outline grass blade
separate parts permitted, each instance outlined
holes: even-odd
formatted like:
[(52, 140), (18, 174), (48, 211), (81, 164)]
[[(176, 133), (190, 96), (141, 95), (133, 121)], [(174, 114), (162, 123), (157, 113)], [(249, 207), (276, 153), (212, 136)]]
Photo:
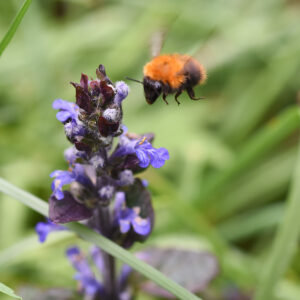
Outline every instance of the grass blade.
[(15, 294), (13, 290), (2, 283), (0, 281), (0, 292), (5, 294), (11, 297), (18, 299), (22, 299), (22, 298), (16, 295)]
[(274, 122), (270, 123), (264, 128), (247, 143), (239, 153), (234, 164), (225, 170), (217, 174), (206, 182), (201, 191), (199, 197), (195, 200), (200, 207), (214, 205), (215, 201), (208, 201), (213, 197), (220, 193), (230, 180), (235, 178), (270, 151), (297, 129), (299, 128), (299, 111), (297, 107), (284, 111)]
[(21, 189), (16, 187), (5, 180), (1, 178), (0, 179), (0, 191), (1, 191), (10, 196), (18, 200), (27, 206), (38, 212), (46, 217), (48, 216), (48, 204), (37, 197)]
[(32, 1), (33, 0), (25, 0), (24, 4), (23, 5), (18, 13), (15, 18), (9, 29), (4, 37), (0, 43), (0, 56), (1, 56), (3, 52), (10, 42), (16, 31), (22, 20)]
[(271, 227), (277, 225), (280, 221), (283, 214), (283, 203), (276, 204), (270, 205), (265, 208), (261, 208), (253, 210), (249, 212), (243, 213), (223, 222), (218, 224), (218, 228), (221, 235), (231, 242), (236, 241), (242, 239), (246, 237), (253, 236), (254, 234)]
[(38, 252), (45, 247), (50, 247), (57, 244), (65, 241), (74, 238), (74, 234), (69, 231), (60, 231), (60, 232), (51, 236), (47, 239), (47, 243), (42, 244), (38, 241), (38, 237), (36, 233), (33, 233), (18, 241), (14, 244), (0, 251), (0, 269), (2, 270), (7, 267), (21, 260), (26, 260), (27, 256), (32, 255), (32, 253)]
[(289, 195), (288, 198), (286, 211), (282, 222), (278, 229), (278, 230), (271, 253), (263, 270), (260, 282), (254, 298), (254, 300), (261, 300), (272, 299), (275, 286), (277, 286), (278, 282), (288, 267), (294, 253), (295, 252), (300, 231), (300, 220), (299, 216), (300, 206), (300, 187), (299, 183), (300, 179), (300, 146), (299, 144), (298, 157), (295, 172), (293, 177)]
[(282, 195), (288, 191), (297, 156), (297, 144), (293, 148), (286, 151), (282, 151), (278, 154), (274, 155), (245, 174), (239, 177), (233, 184), (229, 182), (230, 188), (229, 192), (226, 192), (217, 206), (211, 207), (208, 211), (209, 214), (213, 215), (215, 220), (225, 219), (237, 213), (256, 206), (267, 203), (275, 199), (278, 195)]
[[(239, 98), (237, 103), (234, 103), (234, 107), (232, 107), (225, 123), (223, 124), (222, 131), (228, 139), (236, 145), (242, 140), (249, 136), (254, 129), (262, 120), (266, 113), (277, 100), (278, 103), (277, 97), (294, 75), (299, 68), (299, 64), (295, 63), (299, 50), (294, 50), (300, 48), (299, 41), (297, 40), (292, 42), (288, 45), (285, 45), (276, 52), (274, 56), (268, 61), (268, 65), (258, 74), (253, 83)], [(279, 68), (282, 72), (276, 72)], [(284, 99), (280, 99), (282, 102)], [(247, 114), (243, 113), (247, 111)]]
[[(133, 268), (155, 283), (171, 293), (180, 299), (185, 300), (202, 300), (191, 293), (149, 265), (138, 259), (133, 255), (108, 239), (94, 232), (90, 229), (78, 223), (70, 223), (65, 225), (67, 227), (85, 240), (90, 242), (96, 245), (111, 255), (119, 259)], [(48, 204), (40, 199), (0, 178), (0, 191), (1, 191), (20, 201), (34, 210), (45, 216), (48, 216)]]

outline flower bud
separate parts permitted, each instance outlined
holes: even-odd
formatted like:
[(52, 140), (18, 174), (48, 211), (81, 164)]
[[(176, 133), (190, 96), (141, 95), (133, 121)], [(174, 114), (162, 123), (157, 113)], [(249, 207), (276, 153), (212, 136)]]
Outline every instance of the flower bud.
[(107, 84), (107, 82), (103, 80), (101, 80), (100, 83), (100, 88), (102, 96), (102, 106), (105, 106), (109, 104), (113, 99), (115, 95), (115, 93), (113, 87), (111, 85)]
[(104, 110), (98, 121), (98, 127), (99, 131), (102, 136), (106, 137), (110, 135), (114, 135), (119, 128), (120, 123), (122, 118), (122, 111), (120, 107), (120, 106), (114, 104)]
[(120, 81), (116, 83), (116, 91), (117, 89), (116, 95), (114, 99), (114, 102), (119, 105), (121, 105), (121, 103), (127, 96), (129, 92), (129, 88), (125, 82), (121, 81)]
[(119, 173), (119, 183), (121, 186), (125, 186), (132, 185), (134, 182), (134, 178), (133, 174), (131, 170), (125, 170)]
[(76, 91), (76, 104), (86, 112), (89, 114), (90, 114), (93, 112), (94, 108), (88, 90), (87, 90), (80, 85), (72, 82), (70, 83), (75, 87)]

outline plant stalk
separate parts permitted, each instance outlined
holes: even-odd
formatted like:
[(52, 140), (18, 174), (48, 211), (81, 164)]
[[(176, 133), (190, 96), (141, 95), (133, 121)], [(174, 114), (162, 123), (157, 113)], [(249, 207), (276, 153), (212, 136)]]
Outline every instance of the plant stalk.
[[(116, 282), (116, 277), (115, 258), (106, 252), (102, 252), (103, 259), (104, 263), (104, 268), (105, 268), (103, 276), (104, 288), (106, 292), (106, 296), (107, 300), (118, 300), (118, 296)], [(103, 235), (109, 239), (111, 239), (111, 223), (112, 225), (111, 218), (109, 208), (106, 206), (99, 206), (97, 213), (97, 222), (100, 230)]]

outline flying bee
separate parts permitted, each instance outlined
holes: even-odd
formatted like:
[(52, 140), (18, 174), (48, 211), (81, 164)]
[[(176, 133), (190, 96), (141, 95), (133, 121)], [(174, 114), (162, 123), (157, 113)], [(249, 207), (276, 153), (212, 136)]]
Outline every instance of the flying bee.
[(161, 55), (155, 55), (153, 59), (145, 65), (143, 70), (144, 76), (143, 81), (132, 79), (127, 77), (127, 79), (141, 83), (143, 85), (145, 97), (148, 104), (153, 104), (161, 94), (164, 101), (168, 104), (166, 97), (170, 94), (175, 94), (175, 101), (179, 104), (178, 98), (184, 90), (185, 90), (191, 100), (205, 99), (202, 97), (196, 98), (193, 88), (194, 86), (203, 84), (207, 78), (205, 68), (194, 58), (185, 54), (163, 54)]

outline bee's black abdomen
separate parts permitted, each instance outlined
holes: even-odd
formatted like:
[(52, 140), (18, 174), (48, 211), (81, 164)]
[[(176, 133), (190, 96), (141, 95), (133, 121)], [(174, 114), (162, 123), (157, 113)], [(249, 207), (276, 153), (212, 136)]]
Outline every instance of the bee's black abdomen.
[(192, 60), (188, 60), (185, 65), (184, 67), (184, 71), (186, 75), (186, 85), (189, 86), (193, 86), (197, 85), (202, 78), (201, 77), (201, 73), (198, 65)]

